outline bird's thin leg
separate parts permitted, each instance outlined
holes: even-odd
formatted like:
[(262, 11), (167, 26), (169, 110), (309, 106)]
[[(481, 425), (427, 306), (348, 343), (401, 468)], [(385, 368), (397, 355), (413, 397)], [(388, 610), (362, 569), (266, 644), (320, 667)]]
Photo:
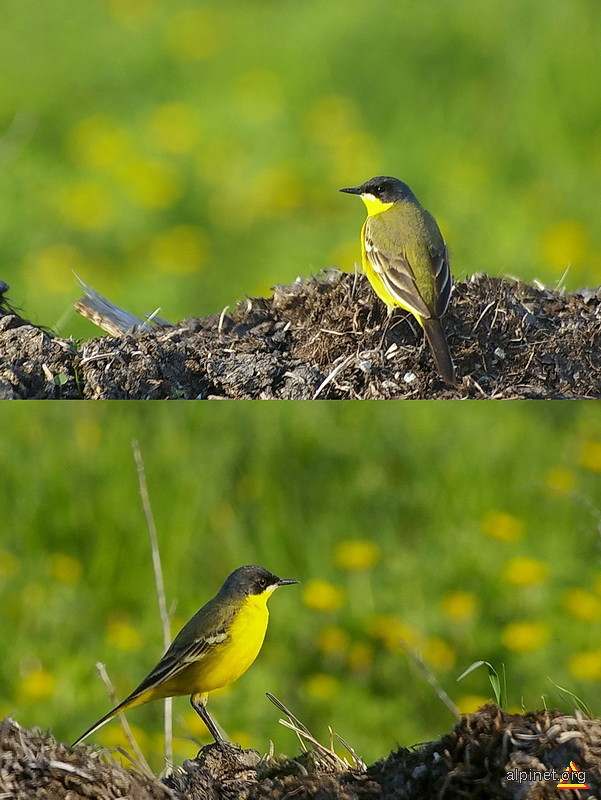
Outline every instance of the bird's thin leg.
[(380, 342), (379, 349), (382, 349), (384, 345), (385, 339), (390, 328), (392, 317), (394, 310), (394, 306), (387, 306), (387, 317), (384, 325), (382, 330)]
[(200, 693), (191, 695), (190, 702), (193, 708), (199, 715), (213, 737), (216, 743), (220, 745), (225, 745), (226, 741), (221, 734), (216, 723), (210, 715), (206, 707), (207, 695)]

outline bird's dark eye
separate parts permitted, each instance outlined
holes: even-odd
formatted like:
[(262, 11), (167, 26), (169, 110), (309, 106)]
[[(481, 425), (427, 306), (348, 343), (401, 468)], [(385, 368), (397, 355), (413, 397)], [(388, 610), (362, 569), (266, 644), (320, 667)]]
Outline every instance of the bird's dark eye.
[(258, 584), (261, 589), (264, 589), (267, 585), (267, 583), (266, 579), (262, 577), (258, 579)]

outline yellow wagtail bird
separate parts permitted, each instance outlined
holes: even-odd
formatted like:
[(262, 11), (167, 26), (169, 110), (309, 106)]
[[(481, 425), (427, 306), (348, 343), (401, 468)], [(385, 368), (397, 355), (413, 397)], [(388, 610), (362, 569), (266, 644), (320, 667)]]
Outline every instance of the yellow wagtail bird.
[(263, 644), (269, 617), (267, 601), (278, 586), (300, 583), (295, 580), (281, 579), (260, 566), (242, 566), (230, 574), (215, 597), (205, 604), (181, 630), (157, 665), (132, 693), (91, 727), (74, 742), (74, 746), (97, 730), (116, 715), (153, 700), (174, 696), (189, 695), (191, 704), (203, 721), (217, 743), (224, 743), (223, 738), (216, 724), (207, 711), (206, 704), (209, 692), (227, 685), (238, 679), (253, 663)]
[(448, 253), (444, 240), (434, 217), (423, 208), (409, 187), (394, 177), (378, 176), (356, 187), (344, 188), (339, 191), (359, 195), (365, 204), (368, 216), (361, 231), (362, 265), (372, 287), (380, 299), (387, 305), (389, 312), (396, 306), (409, 311), (423, 328), (439, 371), (447, 385), (457, 385), (453, 363), (440, 319), (448, 307), (452, 286)]

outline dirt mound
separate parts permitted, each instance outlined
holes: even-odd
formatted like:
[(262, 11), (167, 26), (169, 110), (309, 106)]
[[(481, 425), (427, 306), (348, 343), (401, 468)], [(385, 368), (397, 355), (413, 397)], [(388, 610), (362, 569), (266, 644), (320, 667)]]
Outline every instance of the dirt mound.
[(348, 399), (397, 398), (574, 398), (601, 397), (601, 288), (567, 293), (479, 274), (456, 286), (444, 324), (462, 386), (451, 389), (440, 380), (419, 326), (411, 316), (397, 310), (390, 319), (364, 277), (328, 270), (316, 277), (277, 287), (270, 298), (250, 298), (239, 303), (233, 313), (186, 320), (178, 324), (92, 339), (80, 346), (31, 325), (5, 303), (0, 304), (0, 396), (20, 398), (105, 398), (109, 399), (214, 398)]
[[(429, 797), (444, 800), (495, 800), (499, 799), (536, 800), (601, 797), (601, 722), (553, 710), (512, 716), (490, 703), (474, 714), (464, 716), (451, 732), (438, 740), (412, 749), (402, 748), (367, 768), (356, 757), (352, 767), (326, 748), (318, 747), (294, 758), (268, 756), (262, 759), (256, 751), (208, 745), (163, 782), (126, 771), (114, 762), (105, 763), (102, 752), (85, 745), (73, 749), (36, 729), (24, 730), (9, 718), (0, 724), (0, 796), (18, 800), (38, 800), (129, 797), (133, 800), (235, 800), (282, 800), (293, 797), (302, 800), (422, 800)], [(560, 783), (571, 783), (574, 788), (561, 788)]]

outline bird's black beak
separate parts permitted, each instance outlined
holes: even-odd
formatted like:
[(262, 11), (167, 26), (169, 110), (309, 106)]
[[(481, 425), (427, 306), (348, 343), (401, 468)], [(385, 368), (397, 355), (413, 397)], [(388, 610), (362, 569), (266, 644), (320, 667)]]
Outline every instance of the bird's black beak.
[(359, 187), (342, 188), (338, 191), (358, 195), (361, 194), (362, 186), (357, 186)]
[(289, 585), (294, 584), (299, 584), (300, 582), (301, 581), (290, 579), (278, 579), (277, 586)]

